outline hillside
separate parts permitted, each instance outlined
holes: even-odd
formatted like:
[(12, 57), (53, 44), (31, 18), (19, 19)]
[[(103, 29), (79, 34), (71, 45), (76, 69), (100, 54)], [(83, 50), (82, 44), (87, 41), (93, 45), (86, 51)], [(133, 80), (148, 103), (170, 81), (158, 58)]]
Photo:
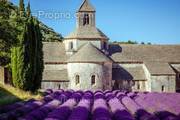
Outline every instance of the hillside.
[(0, 84), (0, 95), (1, 97), (0, 102), (0, 106), (11, 104), (18, 101), (22, 101), (30, 99), (41, 99), (41, 95), (39, 94), (35, 95), (29, 92), (26, 92), (19, 89), (13, 87), (9, 85), (4, 85)]
[(43, 41), (45, 42), (49, 42), (62, 41), (62, 37), (63, 39), (62, 35), (56, 32), (51, 28), (44, 24), (40, 21), (40, 26), (41, 32), (43, 36)]
[[(10, 66), (10, 51), (12, 47), (13, 46), (17, 44), (17, 39), (19, 34), (21, 33), (23, 25), (22, 19), (19, 17), (18, 16), (19, 13), (16, 11), (18, 11), (18, 7), (14, 5), (14, 4), (10, 2), (5, 0), (1, 0), (0, 3), (0, 66)], [(62, 35), (56, 32), (51, 28), (46, 25), (40, 21), (39, 20), (40, 24), (40, 28), (42, 35), (42, 40), (46, 42), (62, 41)]]
[[(43, 41), (50, 41), (48, 42), (52, 41), (50, 42), (57, 41), (61, 41), (62, 39), (62, 35), (56, 32), (51, 28), (44, 24), (43, 22), (39, 21), (40, 23), (40, 27), (43, 37)], [(0, 15), (5, 13), (6, 11), (6, 15), (9, 16), (12, 14), (10, 13), (16, 12), (18, 8), (18, 7), (13, 4), (14, 3), (9, 2), (8, 1), (6, 5), (4, 5), (3, 1), (0, 1)], [(9, 19), (11, 18), (7, 17), (6, 20), (9, 21), (10, 21)]]

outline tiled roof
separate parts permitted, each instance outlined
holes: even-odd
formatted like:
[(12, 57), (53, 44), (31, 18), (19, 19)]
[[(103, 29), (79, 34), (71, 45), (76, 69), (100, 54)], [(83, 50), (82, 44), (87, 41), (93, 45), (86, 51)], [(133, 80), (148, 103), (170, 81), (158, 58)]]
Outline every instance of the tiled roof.
[(150, 73), (151, 74), (157, 75), (170, 74), (175, 74), (171, 67), (170, 67), (169, 63), (174, 62), (180, 62), (180, 45), (140, 45), (122, 44), (111, 44), (110, 46), (110, 50), (111, 58), (116, 62), (140, 62), (145, 63), (146, 66)]
[(112, 62), (112, 60), (103, 53), (97, 48), (92, 44), (90, 42), (86, 44), (80, 49), (80, 50), (67, 60), (69, 61), (67, 62), (108, 62), (106, 61)]
[(170, 62), (180, 62), (180, 45), (140, 45), (122, 44), (111, 44), (110, 47), (110, 53), (113, 60), (117, 62), (140, 62), (151, 61), (156, 62), (154, 61), (160, 62), (162, 61), (167, 63)]
[(144, 63), (146, 64), (145, 65), (150, 73), (150, 74), (155, 75), (162, 75), (166, 74), (175, 75), (174, 71), (173, 70), (168, 63), (164, 62), (158, 62), (154, 61), (156, 62), (150, 61), (152, 62), (149, 61)]
[(78, 28), (77, 28), (71, 33), (66, 37), (64, 38), (67, 39), (81, 39), (79, 40), (84, 39), (100, 39), (98, 40), (103, 39), (108, 40), (108, 37), (101, 31), (97, 28), (96, 27), (88, 26), (83, 27), (85, 26), (83, 26)]
[(147, 77), (146, 79), (145, 74), (143, 68), (141, 66), (138, 66), (134, 67), (123, 67), (113, 68), (112, 75), (112, 79), (115, 80), (147, 80)]
[(95, 12), (95, 8), (92, 6), (88, 0), (84, 0), (84, 1), (80, 7), (78, 11), (79, 12)]
[(65, 51), (65, 47), (63, 43), (59, 42), (44, 42), (43, 44), (44, 60), (45, 63), (49, 62), (53, 63), (58, 62), (64, 62), (68, 59), (67, 58)]
[(43, 75), (43, 80), (52, 81), (69, 81), (68, 78), (68, 76), (67, 69), (63, 69), (65, 70), (44, 70)]

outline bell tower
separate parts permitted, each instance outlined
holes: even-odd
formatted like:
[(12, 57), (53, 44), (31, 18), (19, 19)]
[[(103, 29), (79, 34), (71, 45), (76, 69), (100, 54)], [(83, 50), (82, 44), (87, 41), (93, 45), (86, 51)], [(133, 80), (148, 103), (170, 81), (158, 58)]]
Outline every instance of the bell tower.
[(84, 0), (84, 1), (80, 7), (77, 12), (77, 21), (76, 19), (77, 23), (77, 28), (81, 27), (85, 27), (90, 26), (88, 27), (93, 27), (97, 26), (95, 24), (95, 12), (96, 12), (94, 8), (90, 3), (88, 0)]
[(65, 45), (66, 54), (71, 56), (72, 55), (76, 53), (81, 47), (87, 43), (91, 43), (106, 54), (108, 54), (108, 42), (109, 38), (99, 29), (96, 26), (96, 21), (95, 19), (96, 15), (96, 11), (94, 7), (90, 4), (89, 0), (83, 0), (82, 4), (81, 5), (77, 11), (76, 14), (76, 26), (73, 32), (72, 32), (67, 36), (65, 37), (63, 42)]

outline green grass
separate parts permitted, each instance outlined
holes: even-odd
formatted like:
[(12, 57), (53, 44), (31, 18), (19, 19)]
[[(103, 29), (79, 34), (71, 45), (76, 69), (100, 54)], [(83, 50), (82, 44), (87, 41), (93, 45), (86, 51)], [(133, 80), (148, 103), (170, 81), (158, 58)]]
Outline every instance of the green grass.
[(19, 101), (23, 101), (34, 98), (35, 99), (40, 99), (43, 97), (39, 94), (33, 94), (30, 92), (26, 92), (19, 89), (13, 87), (9, 85), (4, 85), (0, 84), (0, 106), (5, 105), (11, 104)]

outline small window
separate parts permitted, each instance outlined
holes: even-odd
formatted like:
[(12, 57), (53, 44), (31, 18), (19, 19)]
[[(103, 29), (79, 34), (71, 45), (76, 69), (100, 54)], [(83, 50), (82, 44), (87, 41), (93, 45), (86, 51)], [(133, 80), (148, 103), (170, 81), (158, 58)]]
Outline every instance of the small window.
[(84, 14), (83, 23), (83, 25), (88, 25), (89, 23), (89, 15), (88, 14)]
[(58, 89), (61, 89), (61, 84), (59, 84), (58, 87)]
[(141, 83), (137, 82), (137, 87), (138, 91), (140, 88), (140, 84)]
[(75, 83), (77, 86), (80, 82), (80, 76), (78, 75), (76, 75), (75, 79)]
[(70, 49), (73, 49), (73, 42), (71, 42), (69, 43)]
[(96, 77), (97, 76), (93, 75), (91, 77), (91, 84), (94, 85), (95, 83)]
[(164, 84), (161, 88), (161, 91), (164, 92), (165, 91), (165, 87)]

